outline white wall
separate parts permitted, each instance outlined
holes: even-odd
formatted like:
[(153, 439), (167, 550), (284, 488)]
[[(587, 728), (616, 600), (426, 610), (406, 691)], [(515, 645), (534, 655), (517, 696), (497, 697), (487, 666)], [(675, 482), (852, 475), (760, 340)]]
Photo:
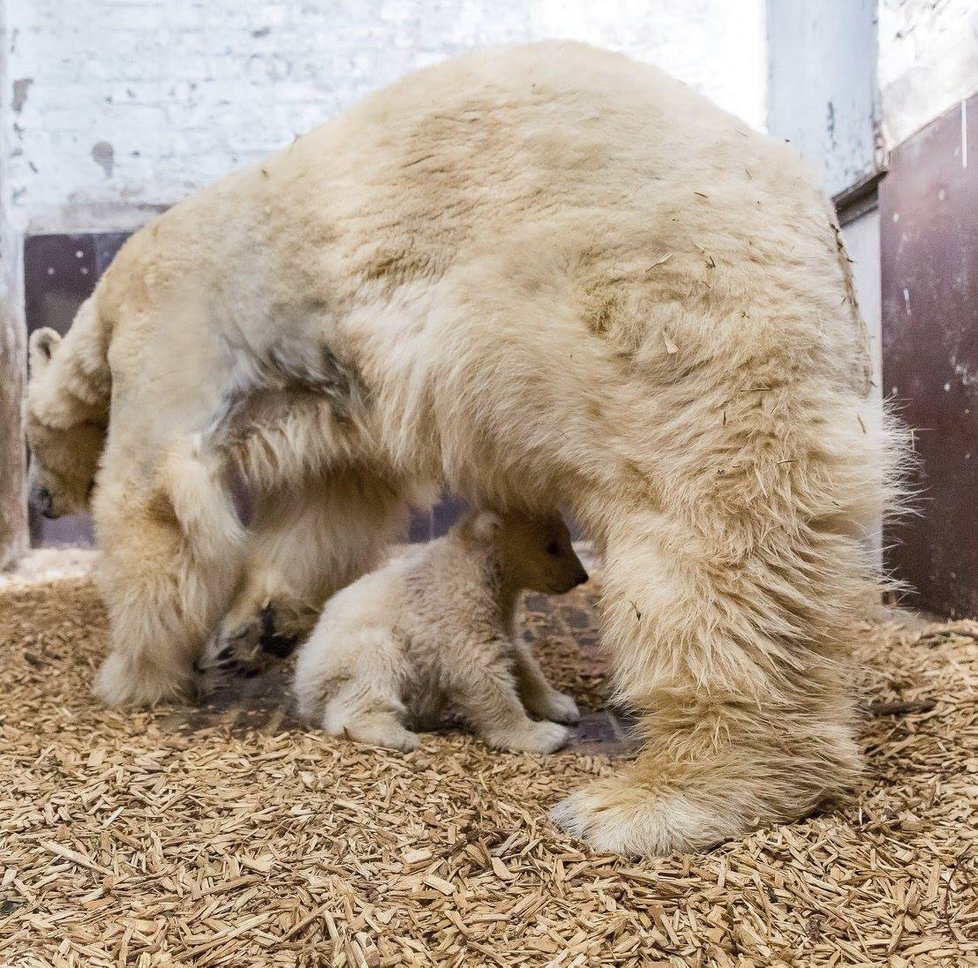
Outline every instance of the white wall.
[(342, 109), (360, 95), (418, 67), (475, 46), (563, 36), (591, 41), (661, 65), (756, 126), (763, 126), (765, 110), (764, 0), (358, 0), (0, 0), (6, 7), (9, 28), (7, 73), (13, 88), (2, 93), (0, 116), (11, 146), (4, 161), (2, 204), (15, 231), (38, 232), (128, 228), (237, 166), (258, 158)]
[(894, 147), (925, 125), (978, 90), (978, 2), (974, 0), (880, 0), (879, 21), (879, 76), (882, 95), (883, 129), (887, 147)]
[(815, 170), (825, 190), (834, 195), (853, 185), (874, 170), (879, 160), (876, 143), (878, 110), (876, 26), (877, 0), (820, 0), (811, 3), (792, 0), (767, 0), (768, 71), (768, 128), (772, 134), (789, 139)]

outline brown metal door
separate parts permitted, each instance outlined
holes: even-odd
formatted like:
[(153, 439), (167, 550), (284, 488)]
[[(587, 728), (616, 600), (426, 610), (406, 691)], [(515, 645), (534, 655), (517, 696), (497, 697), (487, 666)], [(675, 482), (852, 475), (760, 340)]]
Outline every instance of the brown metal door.
[(974, 508), (978, 486), (978, 99), (977, 95), (927, 126), (891, 153), (889, 172), (880, 187), (884, 396), (896, 397), (905, 420), (915, 429), (915, 444), (920, 463), (912, 478), (920, 489), (920, 515), (894, 528), (888, 538), (887, 564), (915, 589), (910, 604), (950, 617), (978, 615), (978, 517)]

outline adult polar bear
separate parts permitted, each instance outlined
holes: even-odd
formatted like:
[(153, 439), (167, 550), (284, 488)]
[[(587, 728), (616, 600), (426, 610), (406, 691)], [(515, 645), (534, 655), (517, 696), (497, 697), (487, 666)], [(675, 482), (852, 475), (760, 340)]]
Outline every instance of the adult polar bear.
[[(567, 505), (606, 556), (601, 622), (620, 696), (642, 710), (643, 753), (619, 775), (570, 796), (554, 815), (599, 848), (653, 853), (702, 847), (762, 823), (798, 817), (845, 791), (860, 767), (845, 673), (854, 617), (878, 587), (859, 537), (886, 496), (894, 446), (865, 407), (870, 381), (864, 335), (833, 213), (788, 149), (754, 132), (657, 70), (582, 45), (550, 43), (476, 53), (424, 71), (366, 100), (268, 159), (189, 198), (136, 234), (119, 254), (75, 326), (111, 372), (111, 425), (94, 500), (113, 644), (97, 688), (110, 702), (154, 700), (185, 684), (206, 632), (225, 614), (257, 613), (284, 559), (306, 561), (287, 581), (346, 581), (371, 558), (357, 549), (383, 544), (409, 490), (442, 483), (475, 501), (541, 513)], [(292, 488), (257, 525), (259, 553), (235, 602), (242, 538), (233, 524), (200, 524), (209, 503), (230, 504), (217, 481), (228, 414), (261, 401), (268, 392), (321, 401), (319, 416), (277, 436), (254, 473), (265, 487)], [(283, 579), (282, 596), (304, 594)]]

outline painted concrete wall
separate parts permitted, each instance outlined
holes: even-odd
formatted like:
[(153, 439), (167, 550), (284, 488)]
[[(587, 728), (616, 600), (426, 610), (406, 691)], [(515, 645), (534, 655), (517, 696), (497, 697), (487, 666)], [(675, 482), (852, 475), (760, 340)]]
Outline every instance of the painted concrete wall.
[(7, 52), (10, 87), (2, 93), (0, 116), (10, 147), (5, 162), (3, 202), (12, 225), (22, 233), (129, 228), (202, 185), (278, 147), (340, 110), (364, 93), (424, 65), (476, 46), (565, 36), (610, 47), (664, 67), (754, 125), (762, 126), (765, 114), (764, 0), (602, 0), (601, 4), (547, 0), (90, 0), (4, 0), (9, 26)]
[(824, 188), (832, 195), (843, 191), (872, 171), (877, 163), (877, 67), (876, 26), (877, 0), (820, 0), (816, 3), (767, 0), (768, 69), (768, 128), (772, 134), (789, 139), (814, 168)]
[(978, 90), (978, 4), (973, 0), (880, 0), (879, 21), (879, 78), (881, 87), (883, 132), (888, 149), (894, 147), (925, 125)]

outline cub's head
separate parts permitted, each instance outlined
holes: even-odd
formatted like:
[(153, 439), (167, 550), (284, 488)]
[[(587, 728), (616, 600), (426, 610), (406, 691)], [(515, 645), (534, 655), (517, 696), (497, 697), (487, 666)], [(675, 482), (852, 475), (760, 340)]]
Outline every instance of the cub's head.
[(99, 459), (104, 445), (105, 429), (100, 423), (87, 419), (89, 409), (70, 393), (70, 388), (63, 386), (52, 365), (61, 342), (60, 336), (50, 328), (33, 332), (30, 341), (30, 374), (27, 397), (27, 436), (31, 454), (28, 476), (29, 502), (45, 517), (54, 518), (87, 510)]
[(508, 580), (519, 587), (547, 594), (562, 594), (587, 581), (589, 576), (573, 548), (569, 531), (559, 514), (543, 517), (514, 514), (499, 515), (489, 512), (479, 512), (474, 515), (471, 524), (474, 532), (492, 543)]

